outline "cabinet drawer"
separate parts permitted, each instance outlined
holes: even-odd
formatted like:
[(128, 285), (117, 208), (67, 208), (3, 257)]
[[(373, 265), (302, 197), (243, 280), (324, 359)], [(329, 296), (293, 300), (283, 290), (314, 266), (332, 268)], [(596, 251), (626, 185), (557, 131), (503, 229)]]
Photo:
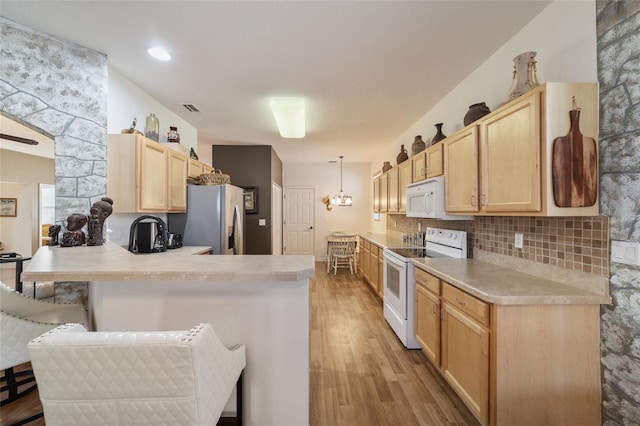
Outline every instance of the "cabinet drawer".
[(443, 282), (442, 291), (443, 299), (450, 304), (479, 322), (486, 326), (489, 326), (489, 304), (486, 303), (468, 294), (445, 282)]
[(372, 256), (378, 256), (379, 247), (377, 245), (373, 244), (371, 244), (370, 247), (370, 251)]
[(440, 295), (440, 279), (434, 276), (419, 268), (415, 268), (415, 282), (421, 285), (432, 292), (436, 295)]

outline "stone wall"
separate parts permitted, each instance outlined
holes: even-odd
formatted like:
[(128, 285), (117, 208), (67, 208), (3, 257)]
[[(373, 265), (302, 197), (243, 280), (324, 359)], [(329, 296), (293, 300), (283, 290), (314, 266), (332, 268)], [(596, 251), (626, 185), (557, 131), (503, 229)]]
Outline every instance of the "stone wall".
[[(600, 209), (603, 214), (610, 216), (610, 236), (612, 240), (640, 242), (640, 1), (609, 1), (597, 0), (596, 4), (597, 12), (598, 56), (598, 77), (600, 85), (600, 154), (601, 182)], [(613, 301), (612, 305), (603, 307), (601, 318), (601, 341), (603, 381), (603, 425), (640, 425), (640, 268), (611, 262), (610, 273), (610, 290)]]
[[(53, 135), (55, 140), (56, 223), (66, 225), (67, 216), (75, 212), (89, 214), (90, 206), (106, 194), (106, 162), (108, 63), (105, 55), (81, 46), (58, 39), (0, 17), (1, 44), (0, 53), (0, 109)], [(55, 289), (55, 302), (78, 302), (86, 304), (86, 283), (57, 283)]]
[(2, 41), (0, 67), (0, 109), (55, 136), (55, 150), (56, 223), (64, 222), (69, 214), (77, 212), (88, 215), (91, 204), (106, 195), (106, 139), (108, 74), (107, 59), (105, 55), (75, 44), (60, 40), (0, 17), (0, 25)]

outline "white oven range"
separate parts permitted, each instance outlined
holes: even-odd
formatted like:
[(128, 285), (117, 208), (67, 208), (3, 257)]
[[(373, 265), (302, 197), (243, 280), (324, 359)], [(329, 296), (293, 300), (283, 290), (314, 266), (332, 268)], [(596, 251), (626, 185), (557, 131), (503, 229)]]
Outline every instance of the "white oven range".
[(383, 312), (386, 320), (406, 348), (411, 349), (421, 349), (420, 344), (415, 340), (414, 323), (414, 295), (415, 291), (414, 272), (415, 267), (411, 262), (411, 258), (434, 257), (467, 258), (467, 235), (465, 231), (452, 230), (428, 227), (426, 233), (426, 242), (425, 247), (414, 247), (385, 248), (383, 253), (384, 261), (383, 271), (384, 297)]

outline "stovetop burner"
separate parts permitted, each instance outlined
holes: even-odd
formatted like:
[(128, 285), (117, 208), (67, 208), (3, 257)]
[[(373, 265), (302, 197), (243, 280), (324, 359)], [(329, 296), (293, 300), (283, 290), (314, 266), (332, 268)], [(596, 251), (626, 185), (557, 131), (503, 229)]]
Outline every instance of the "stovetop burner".
[(398, 248), (388, 248), (388, 250), (404, 258), (421, 258), (428, 257), (426, 258), (448, 257), (444, 254), (432, 251), (427, 249), (423, 247), (402, 247)]
[(417, 258), (466, 258), (467, 254), (467, 233), (463, 231), (434, 228), (428, 227), (426, 234), (427, 241), (425, 246), (417, 245), (407, 245), (400, 247), (385, 248), (385, 250), (388, 255), (405, 262), (410, 262), (410, 259)]

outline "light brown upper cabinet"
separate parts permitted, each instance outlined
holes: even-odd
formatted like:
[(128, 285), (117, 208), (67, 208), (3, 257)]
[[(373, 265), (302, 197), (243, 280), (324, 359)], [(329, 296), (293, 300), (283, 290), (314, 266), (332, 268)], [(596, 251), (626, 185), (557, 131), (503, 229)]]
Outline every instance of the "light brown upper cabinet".
[(188, 171), (188, 177), (190, 178), (197, 179), (201, 174), (206, 173), (203, 168), (204, 164), (192, 158), (189, 158)]
[[(412, 182), (412, 161), (407, 160), (395, 167), (394, 167), (373, 180), (374, 202), (373, 208), (374, 212), (389, 213), (401, 213), (406, 211), (406, 185)], [(376, 196), (380, 197), (376, 204)]]
[(107, 157), (107, 195), (114, 200), (114, 212), (118, 213), (123, 212), (135, 213), (152, 212), (186, 212), (186, 185), (188, 157), (140, 135), (124, 134), (113, 134), (108, 136)]
[(388, 204), (389, 196), (389, 177), (388, 172), (381, 174), (380, 178), (380, 207), (379, 211), (382, 213), (387, 213), (389, 210), (389, 202)]
[(417, 154), (411, 158), (413, 171), (412, 178), (412, 182), (417, 182), (429, 178), (442, 175), (444, 173), (443, 160), (443, 143), (438, 143)]
[(187, 188), (186, 181), (189, 157), (181, 153), (168, 149), (168, 197), (167, 210), (170, 212), (182, 212), (186, 211)]
[(397, 166), (398, 174), (398, 212), (406, 212), (406, 188), (408, 184), (412, 183), (412, 162), (408, 160)]
[[(566, 137), (570, 130), (570, 111), (576, 107), (580, 109), (580, 131), (584, 137), (597, 141), (598, 127), (598, 83), (545, 83), (522, 96), (504, 105), (485, 117), (453, 134), (443, 141), (446, 202), (446, 212), (482, 215), (571, 216), (589, 216), (598, 214), (597, 194), (588, 205), (578, 203), (567, 207), (556, 206), (553, 190), (558, 191), (557, 173), (568, 174), (568, 186), (598, 185), (584, 176), (598, 176), (597, 165), (597, 142), (590, 152), (586, 145), (576, 144), (564, 152), (553, 147), (559, 138)], [(577, 160), (586, 168), (571, 169), (570, 165)], [(558, 165), (568, 166), (568, 170), (558, 170)]]
[(386, 174), (388, 177), (388, 213), (395, 213), (399, 211), (399, 192), (398, 188), (399, 176), (399, 165), (386, 172)]
[(373, 186), (373, 211), (376, 212), (380, 212), (380, 176), (379, 176), (375, 178), (374, 177)]

